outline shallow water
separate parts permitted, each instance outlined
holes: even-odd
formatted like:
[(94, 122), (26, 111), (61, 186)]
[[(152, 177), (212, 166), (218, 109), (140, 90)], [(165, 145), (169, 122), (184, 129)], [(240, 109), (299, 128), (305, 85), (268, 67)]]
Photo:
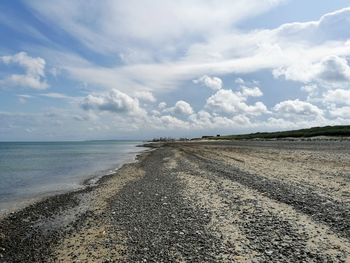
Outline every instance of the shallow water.
[(39, 197), (46, 196), (54, 193), (76, 189), (82, 186), (83, 181), (92, 177), (100, 176), (109, 172), (119, 167), (124, 163), (133, 161), (137, 153), (144, 149), (135, 146), (141, 142), (133, 141), (88, 141), (86, 142), (0, 142), (0, 213), (11, 211), (23, 206), (27, 203), (31, 202)]

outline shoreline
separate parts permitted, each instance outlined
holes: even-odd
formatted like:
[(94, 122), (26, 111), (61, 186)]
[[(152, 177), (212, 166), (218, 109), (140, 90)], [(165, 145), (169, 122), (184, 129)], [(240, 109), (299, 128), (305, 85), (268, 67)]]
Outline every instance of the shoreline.
[(94, 174), (89, 175), (85, 178), (81, 178), (81, 179), (74, 183), (74, 187), (70, 189), (63, 189), (45, 192), (36, 194), (31, 197), (27, 199), (19, 200), (21, 199), (11, 201), (6, 203), (11, 204), (12, 208), (6, 208), (0, 211), (0, 220), (4, 219), (10, 215), (20, 211), (31, 205), (35, 205), (35, 203), (42, 202), (49, 198), (54, 197), (58, 195), (62, 195), (81, 191), (88, 187), (98, 186), (99, 182), (103, 177), (112, 175), (116, 173), (123, 165), (136, 162), (139, 155), (144, 153), (144, 152), (148, 151), (147, 146), (140, 145), (136, 145), (135, 148), (145, 148), (131, 153), (134, 154), (132, 158), (130, 157), (124, 160), (119, 164), (114, 167), (94, 172)]
[[(89, 211), (82, 200), (85, 196), (98, 189), (103, 188), (103, 184), (114, 179), (118, 179), (118, 175), (127, 167), (137, 166), (139, 160), (145, 157), (152, 149), (145, 149), (135, 155), (134, 161), (121, 164), (119, 168), (112, 173), (102, 176), (93, 184), (86, 184), (83, 188), (74, 190), (45, 197), (0, 218), (0, 261), (1, 263), (5, 253), (9, 251), (8, 246), (15, 250), (11, 252), (13, 257), (17, 258), (16, 262), (49, 262), (48, 257), (52, 251), (52, 246), (56, 246), (65, 235), (69, 234), (72, 229), (78, 229), (79, 222), (74, 222), (81, 217), (86, 217)], [(26, 254), (18, 256), (24, 250), (37, 250), (31, 252), (35, 254), (33, 258), (28, 260)], [(46, 231), (50, 231), (50, 237), (45, 236)], [(17, 247), (18, 242), (22, 244), (21, 248)], [(41, 253), (36, 253), (39, 249)], [(7, 243), (11, 240), (11, 244)]]
[(152, 261), (195, 262), (284, 262), (299, 261), (322, 262), (345, 262), (350, 259), (350, 227), (348, 222), (350, 199), (349, 186), (350, 166), (347, 162), (350, 158), (349, 145), (340, 143), (254, 142), (209, 142), (152, 144), (152, 148), (138, 155), (136, 162), (125, 164), (114, 173), (101, 178), (97, 184), (78, 191), (55, 196), (19, 211), (0, 221), (0, 257), (6, 262), (141, 262)]

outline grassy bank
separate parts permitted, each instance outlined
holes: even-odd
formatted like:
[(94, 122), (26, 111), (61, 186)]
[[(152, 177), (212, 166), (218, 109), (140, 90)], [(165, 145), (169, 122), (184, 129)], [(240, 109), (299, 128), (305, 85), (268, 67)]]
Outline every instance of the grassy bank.
[(269, 132), (261, 132), (248, 134), (236, 135), (232, 135), (212, 137), (208, 137), (207, 139), (213, 139), (211, 140), (221, 139), (225, 139), (229, 140), (236, 139), (255, 139), (259, 138), (263, 139), (267, 139), (294, 138), (305, 138), (319, 136), (328, 136), (341, 137), (350, 136), (350, 125), (345, 126), (334, 126), (316, 127), (305, 129), (293, 130), (289, 131)]

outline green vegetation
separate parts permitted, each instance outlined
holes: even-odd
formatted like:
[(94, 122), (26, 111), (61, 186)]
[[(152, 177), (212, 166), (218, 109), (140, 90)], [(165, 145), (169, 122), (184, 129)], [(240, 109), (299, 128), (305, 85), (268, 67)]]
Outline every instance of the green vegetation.
[(334, 136), (339, 137), (346, 136), (350, 136), (350, 125), (345, 126), (335, 126), (315, 127), (307, 129), (293, 130), (289, 131), (271, 132), (261, 132), (249, 134), (238, 135), (218, 136), (215, 137), (213, 136), (206, 139), (213, 139), (211, 140), (224, 139), (228, 140), (237, 139), (258, 139), (256, 138), (265, 139), (272, 139), (289, 138), (287, 137), (296, 138), (305, 138), (317, 136)]

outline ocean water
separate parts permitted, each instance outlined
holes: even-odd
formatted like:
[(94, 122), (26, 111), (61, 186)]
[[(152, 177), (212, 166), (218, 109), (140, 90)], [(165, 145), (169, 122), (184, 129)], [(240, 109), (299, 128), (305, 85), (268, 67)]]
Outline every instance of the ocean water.
[(22, 207), (42, 197), (65, 191), (81, 188), (85, 180), (98, 177), (109, 173), (118, 168), (124, 163), (133, 161), (138, 153), (145, 149), (136, 146), (142, 142), (130, 141), (87, 141), (85, 142), (0, 142), (0, 214), (12, 211)]

